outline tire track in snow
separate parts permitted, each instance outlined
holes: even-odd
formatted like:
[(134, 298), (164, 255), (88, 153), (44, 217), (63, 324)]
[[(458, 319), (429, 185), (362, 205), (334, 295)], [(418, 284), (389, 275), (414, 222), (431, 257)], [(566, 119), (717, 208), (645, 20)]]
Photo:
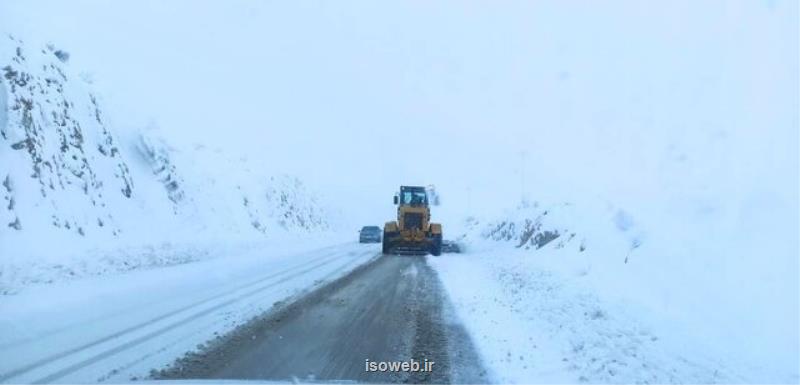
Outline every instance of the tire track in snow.
[[(190, 304), (119, 331), (94, 340), (84, 344), (46, 357), (0, 375), (0, 382), (6, 382), (10, 379), (31, 371), (45, 365), (83, 351), (101, 344), (134, 332), (184, 312), (264, 282), (281, 276), (323, 260), (324, 261), (309, 268), (278, 281), (276, 284), (282, 283), (318, 268), (345, 256), (341, 251), (334, 251), (308, 261), (239, 286), (208, 298)], [(237, 301), (236, 299), (223, 302), (226, 306)], [(273, 286), (275, 284), (259, 288), (254, 293)], [(50, 375), (39, 381), (49, 382)], [(66, 372), (51, 379), (56, 379), (70, 372)], [(135, 346), (148, 339), (144, 339), (131, 347)], [(220, 306), (214, 306), (213, 310), (218, 310)], [(251, 295), (252, 291), (240, 298)], [(205, 311), (201, 315), (207, 314)], [(163, 332), (173, 329), (171, 328)]]
[[(331, 263), (336, 260), (348, 256), (345, 254), (337, 255), (320, 263), (274, 282), (257, 288), (239, 296), (228, 300), (207, 309), (197, 312), (193, 314), (150, 333), (118, 346), (114, 348), (108, 349), (38, 380), (31, 382), (34, 384), (43, 384), (52, 382), (65, 376), (91, 365), (104, 359), (134, 347), (199, 318), (231, 305), (244, 299), (308, 273), (321, 267)], [(363, 256), (370, 253), (363, 253), (358, 256)], [(322, 257), (315, 260), (324, 259)]]
[[(25, 337), (15, 340), (0, 343), (0, 351), (16, 346), (29, 343), (49, 337), (71, 329), (77, 326), (83, 326), (133, 312), (134, 313), (139, 309), (129, 308), (121, 311), (100, 316), (68, 324), (46, 331), (34, 335), (30, 337)], [(319, 253), (325, 253), (320, 258), (331, 256), (342, 250), (325, 251), (331, 249), (338, 249), (344, 245), (334, 245), (302, 253), (297, 255), (305, 255)], [(240, 289), (262, 281), (268, 277), (263, 277), (254, 280), (249, 283), (237, 287)], [(4, 379), (0, 373), (0, 382)], [(313, 263), (313, 260), (303, 263)]]
[[(365, 261), (360, 260), (365, 256), (373, 253), (373, 251), (368, 253), (363, 253), (353, 256), (353, 258), (331, 272), (324, 277), (319, 279), (313, 286), (284, 300), (283, 303), (291, 303), (300, 298), (308, 294), (308, 292), (314, 290), (321, 285), (331, 281), (341, 276), (343, 272), (349, 272), (357, 266), (369, 264), (382, 254), (376, 253), (373, 257)], [(158, 352), (150, 353), (115, 369), (98, 379), (98, 383), (109, 380), (138, 364), (150, 356), (162, 352), (172, 346), (176, 345), (186, 337), (175, 340), (166, 346), (159, 347)], [(206, 326), (203, 330), (207, 330), (219, 322), (216, 321)], [(201, 334), (197, 330), (188, 335)], [(266, 312), (272, 311), (272, 309), (268, 309)], [(259, 311), (259, 313), (264, 313), (265, 311)], [(120, 379), (115, 380), (120, 382)]]

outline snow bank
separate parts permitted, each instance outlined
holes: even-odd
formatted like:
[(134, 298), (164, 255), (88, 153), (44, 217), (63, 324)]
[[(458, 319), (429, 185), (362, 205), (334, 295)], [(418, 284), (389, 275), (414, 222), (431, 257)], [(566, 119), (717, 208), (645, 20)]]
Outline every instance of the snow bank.
[(450, 296), (481, 354), (493, 381), (501, 383), (723, 383), (787, 381), (786, 374), (743, 367), (740, 359), (722, 355), (705, 341), (686, 331), (663, 324), (648, 308), (602, 298), (587, 285), (582, 275), (562, 274), (548, 269), (531, 260), (527, 251), (502, 249), (461, 255), (447, 255), (429, 260), (449, 290)]
[[(797, 234), (787, 234), (793, 225), (789, 215), (777, 215), (770, 210), (757, 213), (746, 207), (751, 217), (763, 222), (774, 220), (768, 231), (758, 231), (725, 216), (707, 214), (704, 219), (685, 217), (678, 211), (662, 214), (661, 221), (648, 223), (635, 212), (607, 203), (593, 205), (564, 203), (548, 204), (524, 202), (496, 219), (484, 220), (469, 218), (464, 226), (466, 231), (458, 237), (468, 252), (464, 261), (441, 263), (442, 269), (466, 269), (465, 264), (488, 265), (489, 272), (473, 279), (463, 280), (464, 273), (452, 273), (463, 281), (482, 283), (476, 287), (511, 284), (499, 276), (517, 271), (531, 276), (516, 281), (540, 281), (542, 276), (558, 286), (579, 286), (602, 302), (618, 303), (617, 308), (642, 309), (631, 314), (659, 333), (685, 335), (669, 342), (685, 350), (682, 355), (716, 356), (725, 361), (732, 377), (656, 377), (602, 377), (598, 381), (635, 382), (641, 380), (706, 382), (711, 381), (741, 381), (740, 377), (759, 382), (798, 380), (798, 301)], [(521, 294), (515, 289), (507, 287), (492, 300), (524, 302), (541, 305), (541, 293)], [(448, 288), (455, 297), (469, 297), (456, 282)], [(518, 289), (540, 291), (536, 283), (527, 282)], [(514, 314), (514, 307), (496, 309), (501, 314)], [(475, 336), (486, 332), (485, 325), (473, 330)], [(551, 305), (572, 309), (573, 305), (566, 303)], [(719, 190), (720, 197), (728, 192)]]

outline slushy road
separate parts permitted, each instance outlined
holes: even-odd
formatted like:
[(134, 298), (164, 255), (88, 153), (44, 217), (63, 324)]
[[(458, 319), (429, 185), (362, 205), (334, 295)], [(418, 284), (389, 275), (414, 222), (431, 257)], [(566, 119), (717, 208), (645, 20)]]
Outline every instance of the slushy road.
[[(351, 380), (361, 382), (388, 382), (479, 383), (486, 382), (487, 378), (470, 338), (454, 316), (452, 308), (435, 273), (421, 256), (394, 256), (384, 255), (290, 303), (269, 312), (206, 344), (206, 348), (180, 359), (168, 368), (153, 375), (158, 379), (234, 379), (287, 380)], [(373, 372), (365, 370), (365, 361), (435, 361), (431, 372)]]

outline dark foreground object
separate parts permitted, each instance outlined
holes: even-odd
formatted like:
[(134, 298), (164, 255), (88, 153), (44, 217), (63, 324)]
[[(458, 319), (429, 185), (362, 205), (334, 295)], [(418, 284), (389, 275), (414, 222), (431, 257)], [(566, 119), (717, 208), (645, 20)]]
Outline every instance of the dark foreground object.
[[(208, 343), (209, 347), (199, 353), (190, 353), (167, 369), (154, 374), (155, 379), (195, 379), (330, 380), (352, 380), (360, 382), (467, 383), (484, 383), (488, 381), (469, 337), (456, 319), (435, 273), (425, 262), (424, 257), (383, 256), (342, 278), (318, 289), (290, 304), (251, 321), (223, 337)], [(435, 361), (432, 372), (367, 372), (364, 365), (367, 358), (371, 361)]]

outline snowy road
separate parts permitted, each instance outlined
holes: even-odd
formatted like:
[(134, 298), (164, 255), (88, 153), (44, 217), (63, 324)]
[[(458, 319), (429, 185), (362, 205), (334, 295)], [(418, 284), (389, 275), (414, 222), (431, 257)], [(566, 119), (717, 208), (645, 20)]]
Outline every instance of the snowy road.
[[(382, 256), (378, 245), (347, 244), (277, 255), (265, 250), (171, 267), (31, 288), (17, 295), (0, 297), (0, 383), (85, 383), (164, 379), (294, 380), (437, 383), (571, 383), (576, 382), (617, 383), (749, 382), (748, 378), (767, 378), (763, 370), (731, 357), (691, 333), (661, 320), (642, 307), (600, 298), (581, 282), (583, 275), (563, 275), (532, 263), (523, 252), (510, 250), (446, 255), (439, 257)], [(365, 362), (406, 362), (411, 360), (436, 362), (432, 372), (365, 372)]]
[(303, 253), (273, 255), (268, 251), (253, 252), (249, 255), (222, 258), (174, 267), (84, 280), (33, 288), (20, 294), (0, 298), (0, 383), (46, 383), (125, 382), (148, 375), (151, 369), (161, 367), (216, 336), (231, 330), (250, 319), (271, 309), (273, 304), (301, 296), (310, 289), (339, 278), (360, 265), (373, 259), (379, 254), (375, 247), (355, 244), (346, 244)]
[[(487, 380), (478, 356), (466, 332), (453, 316), (451, 306), (434, 271), (427, 264), (424, 257), (383, 256), (348, 275), (319, 289), (278, 311), (255, 320), (218, 340), (202, 353), (190, 355), (156, 377), (163, 379), (183, 379), (212, 378), (216, 379), (317, 380), (349, 380), (386, 383), (391, 382), (481, 383)], [(425, 373), (365, 372), (365, 360), (389, 362), (412, 360), (436, 362), (432, 371)]]

